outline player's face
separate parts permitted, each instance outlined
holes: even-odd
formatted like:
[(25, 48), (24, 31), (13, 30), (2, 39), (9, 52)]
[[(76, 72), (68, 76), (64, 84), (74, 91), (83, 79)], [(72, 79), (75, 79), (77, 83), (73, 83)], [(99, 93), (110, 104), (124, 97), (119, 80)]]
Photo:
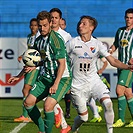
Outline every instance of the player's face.
[(93, 29), (93, 26), (92, 26), (87, 18), (83, 18), (80, 22), (79, 24), (79, 28), (78, 28), (80, 35), (91, 34)]
[(127, 13), (126, 18), (125, 16), (126, 26), (129, 27), (133, 27), (133, 13)]
[(31, 34), (35, 35), (38, 31), (38, 25), (37, 21), (32, 21), (30, 26), (31, 32)]
[(43, 19), (45, 20), (40, 20), (38, 24), (39, 28), (40, 34), (44, 36), (44, 37), (48, 35), (51, 29), (51, 23), (49, 23), (48, 19)]
[(62, 30), (63, 28), (63, 31), (66, 27), (65, 21), (61, 19), (60, 20), (60, 26)]
[(60, 17), (59, 13), (55, 12), (53, 12), (51, 13), (52, 19), (51, 18), (52, 24), (52, 28), (58, 28), (60, 23)]

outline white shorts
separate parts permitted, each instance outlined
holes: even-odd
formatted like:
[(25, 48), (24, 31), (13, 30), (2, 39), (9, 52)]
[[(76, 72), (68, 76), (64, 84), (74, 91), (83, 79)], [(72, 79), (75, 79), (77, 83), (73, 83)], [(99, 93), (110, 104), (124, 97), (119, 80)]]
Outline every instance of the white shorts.
[(109, 90), (108, 90), (106, 85), (102, 82), (100, 78), (94, 78), (96, 79), (92, 79), (87, 82), (89, 83), (84, 82), (86, 83), (81, 87), (80, 88), (76, 88), (72, 87), (71, 89), (71, 92), (72, 102), (76, 108), (78, 112), (78, 113), (82, 113), (86, 111), (87, 111), (86, 103), (87, 105), (87, 103), (90, 99), (90, 98), (94, 97), (92, 98), (97, 99), (99, 100), (104, 97), (110, 97), (109, 92)]

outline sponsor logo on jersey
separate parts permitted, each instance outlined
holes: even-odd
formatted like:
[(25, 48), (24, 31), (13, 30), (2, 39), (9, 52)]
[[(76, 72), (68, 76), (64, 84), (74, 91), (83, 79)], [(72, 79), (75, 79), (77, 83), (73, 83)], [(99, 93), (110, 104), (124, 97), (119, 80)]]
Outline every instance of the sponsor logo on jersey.
[(124, 39), (120, 41), (121, 46), (123, 47), (127, 47), (128, 45), (128, 40)]
[(95, 47), (90, 47), (91, 52), (94, 53), (95, 53), (96, 49)]
[(79, 56), (79, 58), (86, 59), (92, 59), (92, 56), (91, 58), (87, 52), (85, 52), (83, 56)]
[(82, 48), (82, 46), (75, 46), (75, 48)]

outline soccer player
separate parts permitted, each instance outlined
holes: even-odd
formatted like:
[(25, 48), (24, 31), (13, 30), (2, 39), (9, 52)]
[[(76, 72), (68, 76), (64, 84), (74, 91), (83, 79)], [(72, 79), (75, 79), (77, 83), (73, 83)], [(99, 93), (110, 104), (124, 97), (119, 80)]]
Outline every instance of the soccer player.
[(75, 106), (77, 110), (78, 116), (74, 119), (74, 123), (72, 127), (72, 132), (78, 132), (79, 127), (85, 122), (88, 120), (88, 110), (86, 104), (91, 97), (93, 97), (99, 100), (101, 104), (102, 104), (105, 111), (104, 113), (107, 127), (107, 133), (113, 133), (113, 127), (112, 129), (114, 118), (114, 113), (111, 99), (110, 98), (109, 91), (106, 86), (102, 81), (97, 73), (96, 64), (97, 59), (99, 55), (105, 56), (107, 60), (112, 66), (120, 68), (129, 70), (129, 69), (133, 70), (133, 66), (131, 65), (127, 65), (123, 63), (116, 59), (108, 53), (107, 49), (102, 43), (102, 42), (97, 39), (95, 39), (92, 35), (93, 32), (97, 26), (97, 23), (96, 19), (90, 16), (82, 16), (77, 26), (78, 31), (80, 35), (74, 38), (67, 43), (66, 46), (69, 57), (70, 55), (71, 61), (72, 76), (71, 95), (72, 101)]
[[(129, 124), (124, 127), (133, 127), (133, 99), (132, 90), (133, 74), (131, 71), (122, 69), (118, 69), (118, 80), (116, 88), (116, 92), (118, 100), (118, 119), (113, 125), (113, 127), (121, 127), (125, 125), (125, 118), (126, 104), (128, 104), (128, 106), (130, 113), (132, 117), (132, 119)], [(128, 61), (133, 57), (132, 53), (133, 49), (133, 8), (130, 8), (125, 11), (125, 20), (126, 26), (119, 28), (116, 33), (114, 42), (110, 49), (110, 53), (113, 53), (117, 48), (118, 50), (118, 59), (122, 62), (126, 64), (128, 64)]]
[[(61, 35), (66, 45), (66, 42), (72, 38), (70, 34), (69, 33), (65, 31), (60, 28), (60, 22), (62, 17), (62, 13), (60, 9), (56, 8), (52, 8), (49, 12), (50, 12), (52, 19), (51, 18), (52, 24), (52, 30), (53, 30)], [(60, 106), (59, 108), (59, 104), (57, 109), (56, 105), (54, 109), (55, 115), (55, 125), (58, 129), (59, 128), (61, 124), (61, 128), (62, 128), (60, 132), (63, 133), (67, 133), (71, 128), (67, 123), (64, 117), (63, 111), (62, 110)], [(66, 94), (65, 93), (66, 108), (66, 112), (65, 116), (68, 115), (66, 116), (70, 117), (70, 94)], [(66, 92), (68, 93), (70, 91)], [(61, 111), (61, 115), (60, 113)]]
[[(39, 28), (39, 30), (41, 34), (35, 41), (33, 48), (39, 51), (41, 54), (43, 62), (42, 61), (45, 71), (46, 72), (41, 71), (39, 76), (34, 85), (30, 91), (30, 93), (25, 100), (24, 103), (29, 115), (34, 122), (38, 127), (40, 133), (51, 133), (54, 122), (54, 110), (53, 112), (54, 107), (62, 98), (67, 92), (70, 88), (71, 84), (71, 73), (69, 63), (65, 46), (61, 36), (58, 33), (51, 30), (51, 24), (52, 26), (51, 20), (51, 16), (49, 12), (45, 11), (42, 11), (38, 13), (37, 17)], [(45, 97), (47, 97), (44, 103), (44, 117), (45, 115), (44, 122), (39, 111), (36, 105), (36, 102), (41, 100)], [(27, 72), (31, 71), (35, 69), (34, 67), (28, 67), (24, 70)]]
[[(24, 101), (27, 95), (28, 95), (30, 90), (34, 84), (38, 74), (39, 68), (38, 68), (32, 72), (28, 73), (24, 75), (24, 85), (22, 91), (23, 95), (23, 99)], [(30, 21), (30, 25), (29, 27), (31, 31), (31, 32), (27, 37), (27, 43), (28, 49), (33, 47), (35, 39), (40, 35), (40, 34), (38, 30), (38, 25), (37, 20), (36, 18), (32, 18)], [(27, 122), (31, 121), (28, 116), (28, 113), (24, 106), (23, 107), (23, 111), (21, 116), (17, 118), (14, 119), (15, 122)], [(18, 57), (18, 58), (19, 63), (22, 59), (22, 55)], [(14, 79), (12, 77), (9, 82)], [(15, 77), (18, 77), (22, 74), (20, 73), (21, 74)]]
[[(65, 96), (64, 98), (65, 102), (66, 109), (65, 118), (68, 118), (69, 120), (70, 116), (70, 110), (71, 100), (70, 89)], [(61, 18), (60, 21), (60, 28), (64, 30), (66, 29), (66, 20), (63, 18)]]

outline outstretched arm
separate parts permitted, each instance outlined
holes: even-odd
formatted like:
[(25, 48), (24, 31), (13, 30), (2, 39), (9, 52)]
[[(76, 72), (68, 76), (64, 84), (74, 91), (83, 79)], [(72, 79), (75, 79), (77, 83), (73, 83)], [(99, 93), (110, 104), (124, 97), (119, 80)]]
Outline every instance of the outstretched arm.
[(120, 61), (112, 56), (110, 55), (106, 57), (106, 58), (113, 67), (117, 67), (117, 68), (129, 70), (133, 71), (133, 63), (130, 65), (125, 64)]

